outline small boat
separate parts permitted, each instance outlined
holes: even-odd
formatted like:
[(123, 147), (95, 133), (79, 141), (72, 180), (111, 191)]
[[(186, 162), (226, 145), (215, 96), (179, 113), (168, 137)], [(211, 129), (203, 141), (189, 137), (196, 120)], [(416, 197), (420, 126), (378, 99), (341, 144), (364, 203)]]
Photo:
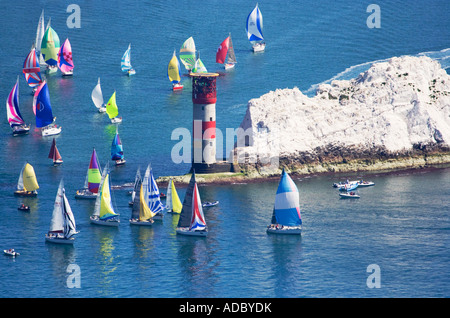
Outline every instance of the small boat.
[(166, 204), (165, 208), (168, 213), (180, 213), (182, 209), (182, 204), (177, 193), (173, 179), (170, 179), (167, 189)]
[(344, 193), (339, 193), (340, 198), (345, 199), (349, 198), (354, 199), (359, 199), (360, 197), (359, 195), (352, 191)]
[(55, 135), (61, 133), (62, 128), (54, 123), (56, 119), (53, 115), (50, 100), (48, 86), (45, 80), (44, 82), (40, 84), (36, 91), (34, 95), (33, 102), (33, 110), (36, 117), (36, 127), (41, 128), (41, 132), (42, 136), (46, 136)]
[(365, 187), (374, 186), (375, 184), (374, 182), (370, 181), (359, 180), (355, 182), (359, 183), (358, 184), (358, 187)]
[(65, 193), (64, 185), (63, 180), (61, 180), (58, 189), (54, 205), (50, 227), (49, 231), (45, 236), (46, 243), (47, 242), (58, 244), (73, 244), (75, 239), (74, 235), (78, 233), (76, 230), (76, 225), (74, 216), (71, 208)]
[(183, 44), (180, 49), (179, 55), (181, 61), (185, 67), (189, 74), (194, 67), (196, 60), (196, 50), (195, 43), (192, 37), (189, 37)]
[(276, 234), (282, 234), (301, 235), (301, 229), (302, 221), (299, 203), (299, 193), (296, 185), (287, 173), (283, 170), (276, 194), (271, 223), (267, 228), (267, 233)]
[(118, 129), (116, 126), (116, 133), (111, 146), (111, 160), (115, 161), (116, 165), (121, 165), (125, 164), (126, 160), (124, 158), (123, 148), (121, 140), (118, 133)]
[(18, 208), (18, 210), (28, 212), (30, 211), (30, 208), (24, 204), (22, 203)]
[(57, 65), (61, 72), (62, 72), (62, 76), (72, 76), (73, 74), (74, 65), (72, 55), (72, 50), (71, 45), (68, 38), (67, 38), (61, 47), (58, 53), (58, 58)]
[(358, 189), (358, 183), (348, 183), (346, 184), (345, 184), (341, 187), (338, 188), (340, 192), (341, 191), (352, 191), (356, 189), (357, 187)]
[(222, 64), (224, 64), (224, 69), (229, 69), (234, 68), (234, 67), (236, 63), (236, 58), (232, 42), (231, 35), (231, 33), (220, 45), (217, 51), (216, 56), (216, 62)]
[(62, 157), (61, 156), (56, 146), (56, 142), (54, 137), (53, 140), (48, 157), (48, 158), (53, 160), (54, 167), (55, 166), (57, 166), (63, 163)]
[(57, 72), (58, 68), (57, 66), (58, 62), (58, 53), (60, 49), (60, 40), (58, 35), (55, 30), (51, 26), (51, 20), (50, 18), (42, 39), (41, 48), (41, 52), (43, 56), (44, 60), (47, 65), (47, 70), (45, 71), (49, 74)]
[(210, 207), (218, 205), (219, 201), (214, 201), (210, 202), (206, 201), (204, 202), (203, 202), (202, 206), (205, 207)]
[(97, 84), (92, 91), (91, 96), (92, 100), (94, 104), (98, 110), (98, 112), (102, 113), (106, 112), (106, 108), (104, 104), (103, 94), (102, 93), (100, 81), (100, 78), (98, 78), (98, 82)]
[(30, 125), (25, 124), (19, 109), (19, 77), (17, 77), (16, 83), (9, 94), (6, 102), (7, 116), (8, 122), (12, 130), (13, 136), (23, 135), (28, 133), (30, 129)]
[(262, 33), (263, 27), (263, 18), (257, 3), (255, 7), (250, 13), (247, 18), (246, 28), (248, 39), (252, 45), (253, 52), (257, 53), (258, 52), (263, 52), (265, 49), (265, 45), (264, 38)]
[(99, 163), (96, 152), (94, 147), (87, 172), (83, 189), (77, 190), (75, 198), (80, 199), (97, 199), (101, 180), (102, 173), (101, 172)]
[(39, 187), (33, 166), (28, 163), (25, 163), (20, 173), (16, 192), (15, 190), (14, 195), (18, 196), (27, 197), (37, 197), (37, 190)]
[(203, 210), (198, 188), (195, 178), (195, 170), (192, 175), (187, 189), (179, 219), (176, 231), (177, 234), (184, 235), (206, 237), (208, 233), (208, 230), (205, 218), (203, 212)]
[(104, 169), (102, 174), (102, 178), (100, 184), (100, 190), (99, 194), (96, 199), (94, 210), (93, 214), (90, 217), (90, 222), (97, 225), (110, 226), (114, 227), (118, 227), (120, 223), (119, 216), (115, 211), (112, 201), (111, 195), (110, 176), (109, 165), (107, 164)]
[(131, 58), (130, 54), (131, 50), (131, 44), (129, 44), (128, 49), (127, 49), (122, 57), (121, 64), (121, 71), (127, 73), (129, 77), (130, 76), (136, 74), (136, 72), (133, 68), (131, 64)]
[(17, 252), (13, 249), (9, 249), (7, 250), (3, 250), (5, 255), (11, 256), (14, 257), (19, 255), (21, 254)]
[(27, 56), (23, 64), (23, 73), (26, 81), (29, 87), (33, 88), (33, 94), (37, 88), (42, 82), (43, 81), (41, 75), (40, 69), (39, 58), (37, 54), (36, 49), (33, 47), (30, 52)]
[(106, 106), (106, 112), (108, 115), (111, 121), (111, 123), (118, 123), (122, 122), (122, 117), (118, 117), (118, 113), (119, 114), (117, 105), (116, 100), (116, 91), (114, 91), (114, 92), (110, 98)]
[(172, 58), (169, 63), (168, 66), (168, 70), (167, 75), (172, 84), (172, 87), (173, 91), (178, 91), (182, 90), (183, 86), (180, 82), (181, 81), (181, 77), (180, 66), (178, 59), (177, 59), (175, 51), (174, 52)]

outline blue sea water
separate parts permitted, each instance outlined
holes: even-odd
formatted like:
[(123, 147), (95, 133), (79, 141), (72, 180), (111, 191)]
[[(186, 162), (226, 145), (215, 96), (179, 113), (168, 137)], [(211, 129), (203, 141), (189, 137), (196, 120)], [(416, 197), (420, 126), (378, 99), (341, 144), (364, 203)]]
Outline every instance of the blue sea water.
[[(381, 29), (369, 29), (366, 24), (368, 1), (257, 1), (264, 17), (264, 33), (267, 43), (266, 53), (252, 54), (245, 32), (245, 19), (256, 3), (245, 1), (218, 2), (162, 1), (108, 1), (76, 1), (81, 10), (81, 28), (67, 28), (67, 6), (75, 1), (24, 1), (0, 2), (2, 16), (0, 32), (0, 94), (5, 100), (19, 74), (20, 78), (20, 107), (25, 120), (33, 124), (32, 133), (23, 137), (12, 137), (4, 108), (0, 136), (0, 249), (15, 247), (22, 255), (14, 259), (5, 256), (0, 259), (0, 297), (277, 297), (450, 297), (449, 217), (450, 171), (446, 169), (388, 175), (369, 175), (376, 187), (361, 189), (359, 201), (341, 200), (331, 184), (344, 176), (315, 176), (294, 180), (299, 188), (304, 230), (301, 238), (266, 235), (265, 228), (270, 221), (277, 184), (273, 182), (209, 186), (199, 184), (202, 200), (220, 200), (220, 205), (204, 211), (210, 230), (207, 239), (176, 236), (175, 231), (178, 216), (166, 215), (164, 222), (147, 229), (128, 226), (130, 211), (126, 187), (117, 188), (112, 194), (123, 224), (117, 229), (97, 227), (88, 223), (94, 202), (74, 200), (75, 191), (83, 185), (92, 149), (96, 148), (102, 167), (108, 160), (115, 129), (104, 114), (97, 114), (89, 95), (100, 77), (106, 101), (116, 89), (118, 108), (123, 121), (118, 127), (127, 161), (125, 166), (112, 168), (112, 185), (130, 185), (138, 168), (151, 163), (155, 176), (185, 174), (190, 165), (172, 163), (171, 150), (178, 140), (171, 140), (172, 130), (192, 126), (191, 84), (188, 77), (183, 77), (184, 92), (173, 94), (166, 73), (171, 54), (191, 35), (207, 69), (221, 74), (217, 81), (217, 127), (222, 130), (238, 127), (245, 113), (247, 102), (277, 88), (297, 88), (312, 95), (316, 85), (331, 79), (351, 78), (368, 68), (372, 62), (402, 55), (427, 55), (437, 60), (448, 70), (450, 59), (449, 1), (376, 1), (381, 9)], [(31, 91), (23, 80), (22, 64), (34, 40), (38, 19), (42, 9), (62, 41), (68, 37), (72, 45), (75, 68), (73, 78), (62, 78), (60, 73), (47, 76), (53, 111), (63, 130), (55, 140), (65, 163), (54, 168), (47, 156), (53, 138), (43, 138), (34, 128)], [(80, 232), (73, 247), (45, 244), (44, 236), (48, 229), (58, 184), (62, 177)], [(38, 198), (20, 199), (13, 196), (20, 170), (26, 160), (34, 166), (40, 186)], [(217, 47), (231, 31), (238, 63), (234, 70), (226, 71), (214, 61)], [(120, 72), (120, 59), (130, 42), (132, 46), (131, 58), (137, 74), (131, 78)], [(373, 263), (380, 267), (381, 288), (369, 288), (367, 267)], [(69, 288), (71, 276), (70, 265), (79, 267), (80, 288)], [(31, 213), (16, 210), (21, 201), (31, 206)], [(179, 195), (183, 199), (185, 189), (180, 186)]]

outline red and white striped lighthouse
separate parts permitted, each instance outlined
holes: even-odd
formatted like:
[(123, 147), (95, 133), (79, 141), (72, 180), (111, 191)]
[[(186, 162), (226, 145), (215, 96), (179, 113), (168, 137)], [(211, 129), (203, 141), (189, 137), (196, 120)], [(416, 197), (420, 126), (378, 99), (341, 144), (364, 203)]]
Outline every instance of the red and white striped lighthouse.
[(216, 73), (191, 73), (192, 81), (193, 120), (193, 140), (192, 155), (193, 153), (192, 167), (198, 172), (213, 172), (213, 167), (216, 162), (216, 78), (220, 75)]

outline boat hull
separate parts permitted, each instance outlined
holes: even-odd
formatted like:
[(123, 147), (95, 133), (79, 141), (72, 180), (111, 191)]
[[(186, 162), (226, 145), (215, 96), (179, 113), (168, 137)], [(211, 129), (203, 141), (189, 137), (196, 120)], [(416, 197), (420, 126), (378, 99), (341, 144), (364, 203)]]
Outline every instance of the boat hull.
[(30, 126), (26, 126), (22, 125), (23, 126), (15, 126), (13, 129), (13, 133), (12, 131), (13, 136), (18, 136), (28, 134), (30, 129)]
[(262, 43), (260, 44), (253, 45), (253, 52), (255, 53), (260, 52), (264, 52), (266, 44), (265, 46), (265, 43)]
[(52, 126), (49, 126), (42, 128), (41, 132), (42, 134), (42, 136), (48, 136), (60, 134), (62, 129), (61, 127)]
[(50, 243), (57, 244), (73, 245), (75, 240), (74, 238), (62, 238), (50, 237), (46, 235), (45, 240)]
[(339, 194), (341, 199), (358, 199), (361, 197), (358, 195), (354, 195), (342, 193)]
[(268, 228), (267, 229), (267, 233), (273, 234), (286, 235), (301, 235), (301, 228), (293, 228), (289, 229), (283, 228), (274, 228), (270, 227)]
[(173, 87), (173, 91), (179, 91), (183, 89), (183, 85), (181, 84), (174, 84)]
[(72, 76), (73, 74), (73, 70), (71, 70), (67, 72), (62, 72), (62, 76)]
[(15, 197), (16, 196), (27, 197), (35, 197), (37, 196), (37, 192), (33, 191), (33, 192), (21, 190), (18, 190), (14, 192)]
[(53, 66), (47, 65), (46, 73), (48, 74), (52, 74), (57, 72), (58, 69), (57, 66)]
[(87, 199), (91, 200), (91, 199), (95, 200), (97, 198), (98, 194), (90, 193), (86, 193), (85, 190), (77, 190), (76, 195), (75, 193), (75, 198), (78, 199)]
[(115, 118), (111, 118), (111, 123), (120, 123), (122, 122), (122, 118), (120, 117), (113, 117)]
[(97, 218), (94, 218), (90, 217), (90, 222), (93, 224), (105, 226), (114, 227), (118, 227), (120, 223), (120, 221), (116, 220), (101, 220)]
[(129, 221), (131, 225), (144, 226), (152, 226), (154, 222), (152, 221), (154, 220), (148, 221), (141, 221), (135, 220), (131, 220)]
[(124, 159), (119, 159), (121, 160), (116, 160), (115, 162), (116, 166), (124, 165), (126, 162), (126, 160)]
[(18, 252), (9, 252), (8, 250), (4, 250), (4, 254), (10, 256), (14, 257), (20, 255)]
[(225, 64), (224, 66), (225, 70), (232, 69), (235, 67), (235, 64), (230, 64), (232, 63), (228, 64)]
[(177, 228), (176, 231), (177, 234), (189, 236), (206, 237), (208, 233), (209, 232), (205, 230), (201, 231), (191, 231), (187, 228)]

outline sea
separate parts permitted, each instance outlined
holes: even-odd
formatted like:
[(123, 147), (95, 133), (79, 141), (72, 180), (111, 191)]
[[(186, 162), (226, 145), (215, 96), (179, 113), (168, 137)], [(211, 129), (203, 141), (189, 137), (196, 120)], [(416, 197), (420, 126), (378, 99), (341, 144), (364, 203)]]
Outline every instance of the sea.
[[(142, 171), (151, 163), (155, 177), (189, 173), (190, 163), (174, 163), (172, 152), (180, 137), (173, 133), (177, 128), (192, 129), (191, 81), (183, 69), (182, 92), (173, 93), (167, 75), (167, 67), (174, 51), (178, 53), (183, 41), (192, 36), (207, 71), (220, 73), (217, 82), (217, 129), (238, 128), (246, 112), (248, 101), (274, 90), (297, 87), (311, 97), (317, 84), (355, 77), (376, 62), (403, 55), (429, 56), (437, 60), (448, 72), (450, 64), (450, 2), (446, 0), (375, 1), (325, 0), (321, 1), (257, 0), (264, 20), (263, 31), (267, 45), (264, 53), (253, 54), (245, 32), (246, 17), (256, 5), (256, 1), (158, 1), (21, 0), (0, 2), (0, 96), (4, 102), (19, 76), (20, 109), (25, 121), (33, 125), (27, 136), (13, 137), (7, 121), (5, 107), (1, 110), (0, 141), (0, 249), (13, 248), (21, 254), (15, 258), (0, 256), (0, 298), (7, 298), (408, 298), (445, 298), (450, 296), (450, 169), (423, 169), (390, 173), (292, 176), (299, 189), (303, 229), (301, 237), (268, 235), (265, 230), (271, 219), (278, 181), (246, 182), (224, 185), (198, 184), (202, 201), (218, 200), (219, 204), (204, 211), (210, 234), (205, 238), (176, 236), (177, 215), (166, 214), (163, 221), (147, 228), (130, 226), (130, 192), (138, 167)], [(54, 117), (63, 131), (54, 139), (65, 163), (55, 168), (48, 156), (53, 137), (41, 137), (35, 127), (31, 92), (22, 75), (23, 63), (35, 39), (38, 20), (42, 10), (61, 40), (70, 39), (75, 67), (73, 77), (63, 78), (60, 73), (46, 75)], [(83, 187), (93, 147), (97, 152), (101, 166), (110, 163), (113, 202), (122, 222), (117, 229), (89, 224), (95, 201), (75, 200), (75, 191)], [(58, 185), (62, 178), (79, 232), (73, 246), (62, 246), (45, 243), (44, 235), (48, 232)], [(105, 114), (98, 113), (90, 97), (99, 77), (106, 103), (115, 90), (122, 123), (113, 126)], [(22, 166), (28, 161), (34, 167), (40, 187), (36, 198), (18, 198), (13, 195)], [(359, 189), (359, 200), (342, 200), (331, 184), (348, 179), (372, 180), (376, 186)], [(214, 61), (218, 46), (231, 33), (237, 61), (236, 68), (227, 71)], [(123, 145), (126, 164), (116, 168), (110, 158), (110, 148), (117, 126)], [(138, 73), (130, 77), (121, 72), (120, 59), (131, 42), (131, 64)], [(21, 202), (30, 205), (30, 213), (17, 210)], [(187, 188), (177, 184), (179, 197), (183, 200)], [(376, 4), (379, 10), (367, 10), (370, 4)]]

